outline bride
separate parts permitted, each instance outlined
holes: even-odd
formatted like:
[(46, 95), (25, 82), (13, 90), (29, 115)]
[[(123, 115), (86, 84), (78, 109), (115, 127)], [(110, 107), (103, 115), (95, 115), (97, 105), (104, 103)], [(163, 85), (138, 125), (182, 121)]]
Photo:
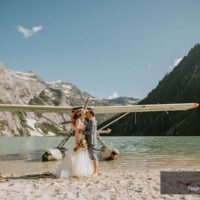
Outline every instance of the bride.
[(85, 111), (81, 111), (76, 115), (78, 115), (78, 119), (76, 121), (75, 135), (75, 139), (72, 145), (69, 147), (67, 152), (61, 164), (58, 169), (57, 174), (57, 178), (67, 177), (76, 176), (78, 177), (83, 176), (91, 176), (93, 171), (93, 166), (92, 161), (89, 156), (88, 149), (86, 148), (81, 148), (79, 145), (80, 140), (83, 138), (82, 130), (84, 129), (84, 120), (86, 116), (86, 115)]

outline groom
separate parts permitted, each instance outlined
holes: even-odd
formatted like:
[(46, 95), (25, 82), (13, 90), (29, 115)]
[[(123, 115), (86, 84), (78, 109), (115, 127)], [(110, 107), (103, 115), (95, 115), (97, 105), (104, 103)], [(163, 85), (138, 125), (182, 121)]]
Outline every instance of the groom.
[(83, 133), (88, 144), (88, 150), (90, 158), (93, 162), (94, 171), (93, 174), (95, 176), (97, 176), (99, 172), (98, 169), (98, 160), (97, 155), (95, 149), (95, 147), (97, 143), (97, 126), (95, 118), (95, 115), (93, 111), (89, 110), (86, 114), (86, 118), (90, 119)]

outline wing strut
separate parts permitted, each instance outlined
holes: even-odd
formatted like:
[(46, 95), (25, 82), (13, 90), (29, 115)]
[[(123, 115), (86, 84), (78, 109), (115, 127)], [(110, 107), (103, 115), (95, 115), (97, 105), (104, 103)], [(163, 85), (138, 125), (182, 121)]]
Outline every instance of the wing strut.
[(48, 121), (49, 121), (53, 124), (63, 129), (64, 128), (60, 125), (56, 123), (50, 119), (41, 114), (42, 117)]
[(70, 139), (71, 135), (68, 134), (67, 137), (62, 140), (56, 148), (60, 149), (63, 148), (63, 147), (68, 140)]
[(129, 113), (129, 112), (122, 115), (116, 119), (107, 124), (98, 130), (103, 130), (104, 129), (110, 125), (114, 123), (120, 119), (128, 115)]
[[(124, 114), (119, 116), (118, 118), (114, 120), (102, 127), (103, 128), (98, 129), (99, 133), (101, 131), (110, 125), (114, 123), (120, 119), (128, 115), (130, 113), (124, 113)], [(97, 139), (102, 146), (103, 147), (108, 147), (108, 145), (103, 141), (102, 137), (98, 134), (97, 135)]]

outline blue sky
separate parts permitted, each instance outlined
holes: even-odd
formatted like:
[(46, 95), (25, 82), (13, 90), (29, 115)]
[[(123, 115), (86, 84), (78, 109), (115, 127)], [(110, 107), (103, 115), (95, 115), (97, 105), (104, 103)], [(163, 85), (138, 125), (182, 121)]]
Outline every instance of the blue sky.
[(20, 71), (27, 71), (31, 70), (37, 73), (46, 81), (61, 80), (74, 83), (80, 88), (97, 97), (106, 97), (115, 92), (122, 96), (131, 96), (141, 98), (145, 97), (158, 83), (166, 73), (170, 71), (176, 60), (183, 58), (193, 46), (200, 41), (200, 28), (199, 24), (200, 16), (200, 1), (196, 0), (103, 0), (33, 0), (0, 0), (0, 62), (4, 64), (7, 68)]

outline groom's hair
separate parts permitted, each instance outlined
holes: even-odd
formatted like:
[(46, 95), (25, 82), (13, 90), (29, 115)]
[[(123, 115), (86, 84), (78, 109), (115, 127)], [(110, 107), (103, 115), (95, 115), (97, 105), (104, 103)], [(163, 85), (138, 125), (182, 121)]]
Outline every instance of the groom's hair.
[(94, 118), (95, 114), (95, 113), (91, 110), (88, 111)]

